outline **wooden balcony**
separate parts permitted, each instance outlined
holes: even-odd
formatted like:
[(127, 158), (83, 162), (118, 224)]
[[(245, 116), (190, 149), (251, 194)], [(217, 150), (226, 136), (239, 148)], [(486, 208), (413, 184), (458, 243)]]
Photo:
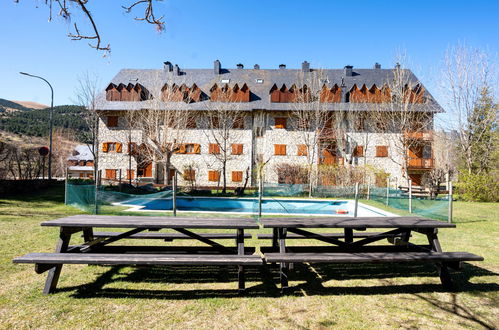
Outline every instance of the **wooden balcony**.
[(434, 166), (434, 160), (431, 158), (425, 159), (427, 158), (410, 158), (408, 162), (408, 169), (432, 169)]
[(433, 139), (433, 131), (406, 131), (404, 134), (407, 139), (412, 139), (424, 141), (432, 141)]

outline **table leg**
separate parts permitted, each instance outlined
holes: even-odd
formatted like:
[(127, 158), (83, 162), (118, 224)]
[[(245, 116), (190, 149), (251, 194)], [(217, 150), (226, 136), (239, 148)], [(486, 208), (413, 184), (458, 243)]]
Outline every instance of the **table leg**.
[[(452, 280), (446, 264), (444, 263), (435, 263), (437, 268), (441, 282), (445, 289), (452, 290), (453, 286)], [(442, 252), (442, 249), (438, 239), (438, 229), (436, 228), (427, 232), (427, 238), (430, 245), (432, 251), (438, 252)]]
[(94, 240), (93, 229), (92, 227), (86, 227), (88, 228), (83, 228), (83, 232), (84, 242), (86, 243)]
[[(245, 254), (244, 247), (244, 229), (237, 229), (237, 247), (238, 255), (243, 255)], [(240, 293), (245, 291), (245, 281), (244, 266), (239, 264), (238, 269), (238, 289)]]
[(277, 228), (273, 228), (272, 245), (273, 251), (277, 251), (278, 249), (278, 230)]
[(353, 229), (349, 228), (345, 228), (344, 231), (345, 239), (345, 243), (352, 243), (353, 241)]
[[(281, 289), (283, 293), (288, 289), (288, 267), (287, 263), (281, 261), (280, 266), (280, 273)], [(282, 254), (286, 253), (285, 238), (286, 240), (287, 229), (285, 228), (279, 228), (278, 231), (279, 248), (279, 252)]]
[[(57, 265), (49, 270), (43, 291), (44, 295), (45, 294), (53, 293), (56, 288), (59, 278), (62, 267), (62, 263), (61, 265)], [(60, 232), (59, 239), (56, 246), (55, 253), (62, 253), (66, 252), (69, 244), (72, 232), (61, 226)]]

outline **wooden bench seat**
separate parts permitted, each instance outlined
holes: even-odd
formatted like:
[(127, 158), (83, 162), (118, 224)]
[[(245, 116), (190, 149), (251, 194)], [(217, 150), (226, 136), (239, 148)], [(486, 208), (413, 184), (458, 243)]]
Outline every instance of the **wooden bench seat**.
[[(144, 233), (137, 233), (129, 236), (127, 239), (161, 239), (167, 241), (171, 241), (177, 239), (194, 239), (187, 235), (180, 233), (169, 233), (149, 232)], [(207, 239), (236, 239), (237, 235), (234, 233), (196, 233), (200, 236)], [(121, 232), (94, 232), (93, 235), (96, 238), (106, 238), (115, 237), (121, 234)], [(250, 233), (245, 233), (244, 236), (245, 239), (249, 239), (252, 237)]]
[(300, 262), (315, 263), (370, 263), (393, 262), (439, 262), (454, 263), (464, 261), (484, 261), (483, 257), (471, 253), (463, 252), (392, 252), (388, 253), (372, 252), (349, 253), (341, 252), (336, 253), (265, 253), (264, 258), (266, 262), (273, 262), (296, 263)]
[[(353, 238), (366, 238), (376, 236), (384, 237), (388, 238), (397, 237), (401, 237), (403, 234), (386, 234), (379, 232), (353, 232)], [(327, 238), (343, 238), (345, 237), (344, 233), (317, 233), (319, 237), (319, 235)], [(309, 239), (312, 237), (306, 237), (302, 235), (291, 233), (287, 233), (286, 239)], [(273, 239), (273, 234), (269, 233), (270, 234), (257, 234), (257, 239)]]
[(262, 258), (257, 255), (221, 255), (223, 254), (207, 255), (163, 254), (117, 254), (95, 253), (30, 253), (14, 259), (13, 263), (32, 263), (40, 265), (82, 264), (97, 265), (240, 265), (244, 266), (249, 265), (256, 266), (262, 264)]

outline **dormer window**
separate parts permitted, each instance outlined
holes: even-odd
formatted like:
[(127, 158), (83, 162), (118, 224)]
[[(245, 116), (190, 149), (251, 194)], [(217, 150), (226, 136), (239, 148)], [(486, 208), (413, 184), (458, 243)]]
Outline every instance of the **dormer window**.
[(126, 85), (122, 83), (117, 85), (110, 83), (106, 89), (106, 101), (144, 101), (150, 99), (150, 95), (146, 88), (139, 84), (138, 83), (134, 84), (130, 83)]
[(294, 84), (288, 89), (284, 83), (279, 90), (275, 83), (269, 92), (270, 96), (271, 102), (276, 103), (303, 103), (311, 101), (311, 94), (310, 90), (307, 85), (304, 85), (300, 88)]
[(184, 84), (180, 85), (180, 86), (174, 83), (173, 85), (166, 84), (162, 87), (161, 92), (161, 98), (163, 102), (180, 102), (182, 101), (188, 103), (198, 102), (202, 100), (204, 94), (198, 86), (194, 84), (190, 87)]
[(240, 88), (237, 83), (231, 87), (227, 84), (220, 87), (215, 83), (210, 90), (211, 95), (210, 96), (211, 101), (224, 102), (250, 102), (250, 91), (247, 85), (244, 83)]

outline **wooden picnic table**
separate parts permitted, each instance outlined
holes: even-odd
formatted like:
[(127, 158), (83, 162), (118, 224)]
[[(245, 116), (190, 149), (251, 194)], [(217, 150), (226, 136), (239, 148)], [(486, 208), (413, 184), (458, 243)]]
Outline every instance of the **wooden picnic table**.
[[(43, 222), (42, 226), (60, 227), (59, 237), (54, 253), (31, 253), (13, 260), (17, 263), (34, 263), (36, 272), (41, 273), (49, 271), (43, 292), (47, 294), (55, 290), (63, 264), (104, 264), (135, 265), (139, 264), (152, 265), (238, 265), (238, 279), (240, 292), (245, 289), (244, 266), (262, 264), (261, 256), (249, 254), (253, 251), (244, 247), (244, 239), (249, 236), (244, 234), (244, 229), (258, 229), (259, 225), (253, 219), (241, 218), (198, 218), (131, 216), (77, 215), (54, 220)], [(198, 246), (176, 247), (147, 245), (143, 246), (111, 245), (113, 243), (130, 238), (155, 239), (159, 238), (168, 241), (175, 239), (192, 239), (207, 244), (207, 246)], [(235, 229), (235, 234), (219, 233), (196, 233), (191, 229)], [(83, 231), (83, 244), (69, 245), (73, 234)], [(94, 228), (123, 228), (128, 230), (123, 232), (95, 232)], [(226, 246), (212, 239), (235, 239), (236, 246)], [(178, 233), (157, 233), (162, 229), (172, 229)]]
[[(438, 237), (438, 228), (454, 228), (455, 224), (418, 217), (321, 217), (319, 218), (265, 218), (259, 219), (264, 228), (273, 228), (272, 235), (258, 235), (260, 239), (272, 239), (272, 246), (268, 248), (263, 248), (266, 263), (280, 263), (280, 274), (281, 286), (284, 291), (288, 288), (288, 275), (290, 267), (293, 263), (350, 263), (373, 262), (427, 262), (436, 263), (442, 284), (447, 288), (452, 288), (452, 282), (447, 267), (459, 268), (462, 261), (482, 261), (482, 257), (466, 252), (443, 252)], [(329, 244), (329, 246), (288, 246), (288, 240), (302, 238), (321, 241)], [(413, 232), (427, 236), (428, 244), (414, 244), (409, 241)], [(343, 228), (343, 233), (310, 232), (314, 228)], [(382, 245), (370, 245), (384, 239), (388, 239), (390, 243)], [(381, 232), (363, 232), (367, 229), (381, 229), (386, 230)]]

